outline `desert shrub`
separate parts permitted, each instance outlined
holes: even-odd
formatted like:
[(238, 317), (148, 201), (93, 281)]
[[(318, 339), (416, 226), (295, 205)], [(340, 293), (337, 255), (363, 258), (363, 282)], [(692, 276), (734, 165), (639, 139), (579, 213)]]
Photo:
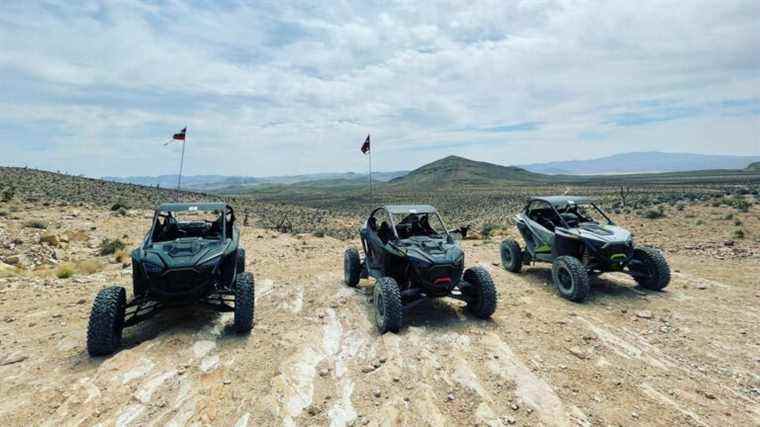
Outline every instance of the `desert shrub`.
[(15, 189), (12, 187), (8, 187), (10, 188), (5, 188), (2, 193), (2, 201), (6, 203), (10, 201), (14, 198), (15, 194)]
[(6, 217), (10, 214), (9, 213), (8, 211), (0, 210), (0, 217)]
[(24, 226), (28, 228), (41, 229), (46, 229), (48, 228), (48, 224), (43, 221), (39, 220), (29, 220), (24, 223)]
[(118, 201), (112, 205), (110, 209), (112, 211), (118, 211), (122, 209), (126, 210), (129, 209), (129, 206), (123, 202), (122, 201)]
[(122, 216), (126, 216), (128, 212), (125, 208), (119, 208), (116, 212), (117, 215)]
[(61, 279), (66, 279), (72, 277), (75, 273), (75, 269), (73, 265), (69, 264), (62, 264), (56, 269), (55, 273), (56, 277), (60, 278)]
[(680, 202), (675, 205), (677, 211), (683, 211), (685, 209), (686, 205), (685, 203), (681, 202)]
[(120, 250), (124, 249), (126, 246), (124, 242), (119, 239), (112, 239), (106, 238), (101, 241), (99, 247), (99, 251), (100, 255), (110, 255), (115, 253)]
[(739, 219), (735, 219), (734, 224), (736, 226), (740, 226), (742, 225), (742, 221)]
[(130, 258), (129, 254), (126, 250), (122, 249), (115, 252), (115, 260), (118, 262), (124, 263), (125, 262)]
[(752, 204), (750, 201), (743, 197), (734, 197), (730, 198), (726, 198), (725, 203), (740, 212), (748, 212)]
[(744, 231), (741, 229), (738, 229), (734, 230), (732, 237), (736, 239), (744, 239), (745, 235)]
[(732, 220), (734, 217), (735, 216), (731, 213), (727, 214), (722, 218), (725, 220)]
[(657, 208), (653, 209), (648, 209), (642, 212), (641, 216), (644, 218), (649, 219), (657, 219), (662, 218), (666, 216), (662, 207), (663, 206), (658, 206)]
[(313, 233), (314, 236), (318, 238), (323, 238), (325, 235), (326, 234), (322, 231), (317, 231)]
[(493, 232), (495, 230), (498, 228), (498, 225), (490, 223), (485, 223), (481, 228), (481, 235), (484, 240), (486, 240), (490, 239)]
[(696, 226), (700, 226), (704, 225), (704, 221), (700, 219), (698, 219), (695, 224)]
[(93, 274), (101, 271), (103, 267), (101, 263), (96, 260), (86, 260), (76, 263), (76, 269), (79, 273), (86, 274)]
[(40, 237), (40, 243), (46, 243), (51, 246), (58, 246), (59, 244), (59, 239), (57, 235), (50, 233), (46, 234), (45, 234)]

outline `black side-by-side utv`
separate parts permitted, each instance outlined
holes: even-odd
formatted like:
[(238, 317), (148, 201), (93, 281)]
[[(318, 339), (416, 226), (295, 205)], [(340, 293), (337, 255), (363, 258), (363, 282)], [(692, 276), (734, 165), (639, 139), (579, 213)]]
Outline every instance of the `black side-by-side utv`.
[(375, 281), (373, 292), (376, 324), (380, 333), (397, 332), (402, 326), (403, 312), (426, 298), (451, 297), (467, 302), (467, 309), (476, 317), (487, 319), (495, 312), (497, 301), (497, 292), (488, 270), (478, 266), (464, 270), (464, 253), (452, 234), (446, 228), (437, 211), (430, 205), (389, 205), (374, 209), (359, 232), (365, 259), (360, 258), (358, 250), (354, 247), (347, 248), (344, 255), (345, 284), (352, 287), (357, 286), (361, 278), (373, 277)]
[(559, 196), (531, 198), (523, 211), (514, 218), (517, 227), (525, 242), (524, 250), (514, 239), (504, 240), (501, 245), (501, 258), (503, 267), (510, 272), (519, 272), (524, 264), (535, 262), (552, 263), (552, 278), (561, 296), (576, 302), (584, 301), (590, 292), (590, 277), (607, 272), (623, 272), (632, 276), (642, 287), (653, 290), (663, 290), (670, 282), (670, 268), (662, 253), (658, 250), (650, 247), (634, 245), (632, 233), (615, 225), (602, 209), (587, 197)]
[(223, 203), (172, 203), (160, 205), (155, 211), (152, 225), (141, 245), (132, 252), (133, 298), (128, 301), (126, 290), (118, 285), (100, 290), (94, 301), (88, 326), (87, 347), (90, 356), (108, 355), (120, 347), (123, 328), (134, 325), (150, 317), (165, 307), (198, 303), (202, 303), (220, 311), (233, 311), (235, 331), (248, 332), (252, 328), (254, 312), (254, 279), (252, 274), (245, 271), (245, 250), (239, 247), (240, 234), (235, 222), (235, 216), (232, 207)]

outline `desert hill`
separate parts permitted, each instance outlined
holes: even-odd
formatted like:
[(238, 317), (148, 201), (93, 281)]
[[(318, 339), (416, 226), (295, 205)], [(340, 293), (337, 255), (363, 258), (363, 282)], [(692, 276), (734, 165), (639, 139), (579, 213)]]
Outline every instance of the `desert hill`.
[(449, 156), (425, 165), (410, 172), (405, 176), (390, 180), (391, 184), (411, 187), (415, 186), (424, 187), (437, 186), (493, 184), (499, 182), (537, 182), (546, 181), (550, 179), (544, 175), (533, 173), (519, 167), (498, 165), (490, 163), (472, 160), (457, 156)]

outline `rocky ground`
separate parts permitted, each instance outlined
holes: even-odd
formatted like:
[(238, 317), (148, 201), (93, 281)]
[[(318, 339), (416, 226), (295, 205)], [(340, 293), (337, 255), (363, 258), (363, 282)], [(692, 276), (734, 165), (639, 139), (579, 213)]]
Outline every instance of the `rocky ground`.
[[(760, 233), (756, 210), (727, 220), (725, 208), (689, 207), (681, 219), (675, 216), (649, 223), (635, 217), (625, 218), (641, 243), (649, 241), (664, 249), (675, 273), (667, 292), (652, 292), (637, 288), (626, 276), (608, 275), (596, 280), (592, 299), (581, 305), (560, 299), (550, 285), (549, 269), (539, 264), (517, 275), (499, 269), (498, 239), (464, 241), (468, 265), (484, 264), (491, 272), (499, 290), (499, 306), (491, 322), (469, 317), (461, 302), (444, 300), (422, 304), (409, 313), (401, 333), (379, 336), (374, 328), (368, 294), (372, 283), (364, 279), (357, 290), (342, 285), (342, 252), (349, 242), (309, 235), (293, 235), (247, 227), (242, 230), (249, 268), (256, 276), (256, 323), (250, 336), (238, 336), (231, 331), (232, 314), (220, 314), (198, 307), (171, 310), (125, 332), (124, 349), (107, 358), (90, 358), (85, 351), (85, 333), (91, 302), (99, 288), (116, 283), (129, 286), (129, 263), (112, 255), (99, 256), (101, 240), (121, 238), (131, 247), (141, 239), (149, 224), (145, 211), (128, 211), (125, 216), (94, 208), (41, 206), (36, 209), (17, 208), (0, 219), (0, 421), (0, 425), (221, 425), (232, 426), (305, 425), (601, 425), (760, 425), (760, 282), (760, 245), (755, 237)], [(73, 277), (57, 278), (61, 264), (74, 265)], [(732, 239), (736, 218), (747, 235), (744, 239)], [(690, 225), (687, 236), (672, 225)], [(46, 229), (30, 227), (33, 220), (45, 223)]]

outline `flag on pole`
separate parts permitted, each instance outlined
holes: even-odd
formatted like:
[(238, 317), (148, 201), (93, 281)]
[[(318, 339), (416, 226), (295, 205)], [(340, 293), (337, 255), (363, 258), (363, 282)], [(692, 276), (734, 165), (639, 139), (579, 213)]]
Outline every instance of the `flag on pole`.
[(366, 153), (370, 152), (370, 136), (369, 133), (363, 144), (361, 147), (361, 152), (364, 154), (368, 154)]
[(171, 139), (163, 145), (167, 145), (173, 141), (174, 140), (183, 141), (187, 140), (186, 139), (187, 126), (178, 133), (173, 134), (173, 135), (172, 139)]

